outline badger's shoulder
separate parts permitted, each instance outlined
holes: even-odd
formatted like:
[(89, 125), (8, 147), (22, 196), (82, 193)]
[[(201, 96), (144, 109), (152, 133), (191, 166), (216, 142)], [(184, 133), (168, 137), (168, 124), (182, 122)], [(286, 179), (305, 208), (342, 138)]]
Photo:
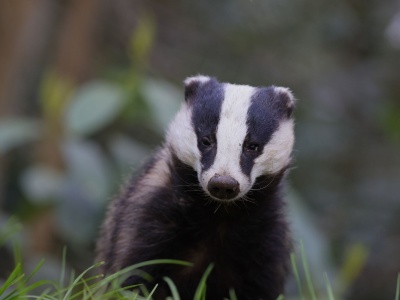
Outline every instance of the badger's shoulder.
[(125, 266), (124, 258), (129, 249), (135, 249), (135, 238), (137, 234), (138, 225), (143, 214), (143, 207), (147, 205), (157, 192), (161, 190), (165, 192), (167, 187), (169, 190), (171, 185), (170, 162), (170, 154), (166, 146), (156, 151), (139, 170), (135, 175), (130, 177), (122, 187), (120, 192), (117, 196), (113, 198), (108, 208), (101, 230), (100, 237), (97, 242), (96, 249), (97, 256), (96, 261), (103, 261), (107, 264), (101, 269), (106, 273), (114, 272)]

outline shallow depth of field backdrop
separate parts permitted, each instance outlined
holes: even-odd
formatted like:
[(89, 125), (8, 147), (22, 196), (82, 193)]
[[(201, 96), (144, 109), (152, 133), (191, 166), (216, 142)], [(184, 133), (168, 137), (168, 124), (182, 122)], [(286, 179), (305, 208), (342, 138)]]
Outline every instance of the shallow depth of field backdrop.
[[(67, 265), (79, 272), (92, 264), (94, 240), (106, 206), (121, 184), (144, 160), (162, 140), (164, 129), (183, 99), (182, 81), (187, 76), (199, 74), (213, 75), (223, 81), (256, 85), (279, 85), (291, 87), (297, 98), (295, 164), (290, 176), (289, 205), (291, 222), (297, 243), (303, 240), (317, 290), (325, 287), (322, 274), (326, 271), (339, 299), (394, 299), (397, 275), (400, 267), (400, 2), (387, 0), (221, 0), (117, 1), (85, 0), (1, 0), (0, 5), (0, 218), (0, 281), (12, 267), (12, 239), (20, 244), (26, 268), (34, 267), (43, 256), (46, 260), (38, 276), (48, 279), (59, 277), (63, 247), (67, 245)], [(289, 282), (288, 293), (296, 296), (296, 286)], [(11, 232), (12, 238), (4, 235)]]

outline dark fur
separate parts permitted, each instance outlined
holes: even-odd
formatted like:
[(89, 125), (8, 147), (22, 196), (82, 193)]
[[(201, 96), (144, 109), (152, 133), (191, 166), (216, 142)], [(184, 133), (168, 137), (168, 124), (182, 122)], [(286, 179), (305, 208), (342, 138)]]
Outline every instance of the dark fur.
[[(213, 200), (202, 190), (195, 170), (178, 159), (173, 152), (174, 141), (168, 140), (166, 144), (148, 163), (137, 178), (129, 182), (121, 194), (111, 204), (98, 245), (98, 261), (105, 261), (103, 272), (111, 273), (140, 262), (156, 259), (176, 259), (191, 262), (193, 267), (161, 264), (149, 266), (141, 269), (151, 275), (153, 280), (149, 282), (138, 276), (132, 276), (125, 281), (124, 286), (143, 283), (150, 288), (159, 283), (154, 299), (164, 299), (170, 294), (163, 277), (168, 276), (174, 281), (183, 300), (192, 299), (200, 279), (209, 265), (214, 263), (214, 268), (207, 281), (207, 300), (229, 298), (229, 290), (233, 288), (239, 300), (274, 300), (283, 292), (291, 248), (290, 236), (283, 212), (284, 204), (281, 190), (287, 167), (277, 174), (259, 177), (244, 199), (224, 203)], [(240, 159), (242, 173), (250, 177), (254, 162), (283, 119), (290, 118), (293, 107), (293, 100), (290, 93), (276, 91), (273, 87), (257, 89), (252, 98), (247, 117), (248, 132), (243, 143), (243, 149)], [(197, 146), (201, 154), (202, 172), (211, 167), (216, 157), (217, 142), (215, 137), (224, 96), (224, 85), (213, 78), (207, 81), (188, 80), (185, 87), (185, 100), (193, 113), (191, 122), (197, 138)], [(246, 151), (247, 145), (256, 144), (258, 151)]]
[[(247, 299), (252, 300), (258, 299), (275, 300), (283, 291), (291, 247), (287, 224), (282, 211), (284, 204), (281, 193), (282, 181), (285, 175), (285, 170), (274, 176), (266, 176), (258, 178), (253, 190), (247, 194), (248, 201), (237, 201), (228, 205), (210, 200), (200, 188), (195, 171), (174, 157), (169, 158), (159, 154), (146, 167), (142, 176), (128, 184), (120, 196), (114, 200), (108, 215), (98, 247), (98, 260), (106, 260), (104, 272), (109, 273), (136, 263), (154, 259), (177, 259), (192, 262), (194, 267), (188, 267), (169, 265), (157, 265), (142, 269), (153, 276), (154, 280), (149, 283), (138, 277), (131, 277), (123, 284), (127, 285), (142, 282), (151, 287), (159, 283), (155, 299), (165, 299), (169, 294), (168, 289), (162, 278), (166, 276), (170, 277), (177, 286), (183, 300), (193, 299), (194, 292), (204, 271), (213, 262), (215, 266), (207, 282), (207, 300), (229, 298), (229, 288), (234, 289), (239, 300)], [(139, 188), (140, 178), (151, 172), (158, 172), (153, 168), (159, 159), (169, 159), (169, 177), (165, 186), (154, 188), (139, 205), (129, 200)]]

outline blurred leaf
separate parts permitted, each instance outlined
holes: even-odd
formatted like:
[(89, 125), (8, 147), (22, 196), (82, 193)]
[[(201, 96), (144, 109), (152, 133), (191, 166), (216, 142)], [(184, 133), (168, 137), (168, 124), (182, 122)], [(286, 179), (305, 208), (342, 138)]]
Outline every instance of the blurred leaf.
[(2, 247), (8, 239), (9, 239), (16, 236), (19, 231), (21, 231), (22, 227), (21, 223), (15, 218), (14, 217), (8, 218), (6, 218), (2, 215), (0, 215), (0, 247)]
[(133, 65), (141, 64), (146, 61), (152, 45), (153, 43), (155, 32), (155, 26), (154, 19), (148, 15), (145, 15), (140, 18), (134, 32), (133, 33), (131, 39), (131, 55), (130, 55)]
[(74, 246), (89, 245), (92, 240), (97, 229), (98, 224), (94, 221), (99, 217), (101, 211), (104, 209), (104, 205), (99, 205), (102, 203), (95, 201), (99, 198), (93, 198), (93, 195), (89, 194), (84, 185), (83, 186), (77, 177), (70, 177), (67, 181), (63, 188), (61, 200), (56, 207), (56, 219), (59, 232), (63, 238)]
[(365, 265), (367, 260), (368, 254), (368, 250), (365, 245), (359, 244), (353, 244), (347, 252), (345, 261), (341, 270), (340, 275), (341, 282), (344, 286), (346, 288), (350, 286), (358, 276)]
[(124, 92), (116, 85), (108, 82), (100, 81), (94, 81), (86, 84), (76, 91), (71, 100), (67, 109), (65, 118), (66, 124), (67, 131), (80, 135), (89, 135), (103, 128), (112, 122), (117, 117), (124, 105)]
[(395, 48), (400, 49), (400, 14), (398, 11), (398, 13), (394, 15), (386, 29), (385, 32), (386, 37), (391, 45)]
[(73, 85), (67, 80), (63, 78), (58, 74), (53, 71), (48, 71), (43, 78), (40, 93), (42, 106), (42, 110), (44, 115), (47, 120), (58, 120), (62, 114), (69, 97), (73, 90)]
[(125, 173), (142, 164), (145, 160), (150, 154), (150, 152), (148, 148), (134, 140), (122, 135), (117, 135), (112, 138), (109, 143), (109, 147), (112, 154), (118, 165), (121, 172)]
[[(322, 274), (327, 271), (330, 273), (334, 273), (333, 267), (330, 262), (328, 243), (327, 239), (322, 232), (319, 231), (316, 222), (313, 218), (312, 214), (304, 204), (304, 200), (292, 189), (288, 195), (289, 213), (289, 218), (291, 221), (293, 236), (296, 244), (303, 242), (307, 249), (308, 264), (313, 273), (318, 274)], [(319, 289), (325, 286), (324, 278), (320, 277), (315, 277), (315, 283)]]
[(146, 101), (150, 108), (160, 131), (163, 132), (167, 127), (170, 122), (178, 110), (183, 96), (182, 92), (173, 85), (163, 80), (147, 78), (143, 83), (142, 88), (142, 92)]
[(35, 165), (25, 170), (21, 177), (21, 186), (25, 194), (30, 200), (35, 202), (39, 204), (42, 203), (48, 203), (49, 201), (53, 201), (59, 198), (61, 188), (64, 182), (64, 176), (57, 171), (46, 166)]
[(106, 203), (110, 197), (111, 190), (113, 183), (111, 173), (111, 167), (106, 157), (101, 150), (98, 144), (88, 141), (70, 139), (64, 142), (62, 149), (67, 167), (67, 179), (62, 189), (61, 200), (57, 206), (57, 222), (59, 231), (64, 238), (77, 246), (89, 244), (97, 230), (98, 223), (94, 222), (101, 215)]
[(98, 145), (92, 142), (75, 140), (70, 139), (65, 142), (62, 149), (65, 159), (66, 165), (68, 169), (68, 176), (80, 184), (84, 193), (98, 205), (103, 204), (108, 199), (111, 188), (111, 180), (110, 176), (111, 168), (105, 156)]
[(381, 116), (380, 120), (384, 130), (392, 139), (399, 141), (400, 139), (400, 107), (397, 105), (393, 103), (389, 103), (385, 108), (382, 115)]
[(34, 141), (38, 139), (40, 135), (42, 127), (40, 122), (36, 120), (30, 119), (18, 118), (13, 119), (8, 119), (0, 120), (0, 154), (4, 153), (14, 148), (30, 142)]

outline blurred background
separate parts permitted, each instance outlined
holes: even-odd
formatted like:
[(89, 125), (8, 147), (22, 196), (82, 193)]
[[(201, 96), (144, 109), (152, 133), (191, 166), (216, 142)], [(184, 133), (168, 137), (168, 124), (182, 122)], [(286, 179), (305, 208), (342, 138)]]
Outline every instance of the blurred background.
[[(95, 239), (107, 204), (122, 184), (162, 141), (164, 130), (183, 100), (182, 82), (185, 77), (198, 74), (212, 75), (224, 81), (254, 85), (278, 85), (290, 87), (298, 99), (296, 122), (295, 166), (290, 175), (289, 212), (297, 247), (303, 242), (318, 293), (325, 288), (323, 273), (327, 273), (338, 299), (394, 299), (397, 275), (400, 267), (400, 2), (387, 0), (217, 0), (190, 1), (112, 0), (2, 0), (0, 6), (0, 278), (4, 278), (13, 267), (13, 243), (19, 242), (26, 268), (34, 268), (39, 260), (45, 256), (45, 262), (38, 275), (47, 279), (59, 276), (64, 245), (67, 250), (67, 266), (79, 272), (93, 264)], [(294, 296), (299, 293), (289, 281), (288, 294)]]

